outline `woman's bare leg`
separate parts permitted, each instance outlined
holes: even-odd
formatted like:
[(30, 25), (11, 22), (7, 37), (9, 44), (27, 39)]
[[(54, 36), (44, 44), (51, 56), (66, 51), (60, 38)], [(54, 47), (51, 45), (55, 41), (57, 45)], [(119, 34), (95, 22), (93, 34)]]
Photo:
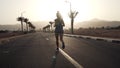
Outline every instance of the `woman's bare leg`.
[(65, 46), (63, 38), (63, 34), (60, 34), (60, 40), (62, 43), (62, 47), (64, 50)]
[(56, 43), (58, 49), (59, 47), (59, 34), (55, 34), (56, 39)]

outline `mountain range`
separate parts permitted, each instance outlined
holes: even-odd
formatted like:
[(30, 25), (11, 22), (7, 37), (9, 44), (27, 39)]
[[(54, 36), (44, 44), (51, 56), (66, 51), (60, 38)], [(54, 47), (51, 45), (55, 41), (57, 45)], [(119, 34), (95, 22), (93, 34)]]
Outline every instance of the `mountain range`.
[[(102, 26), (107, 27), (109, 27), (107, 26), (112, 27), (120, 26), (120, 21), (109, 21), (97, 19), (91, 19), (93, 20), (86, 21), (75, 23), (74, 24), (74, 28), (83, 28), (96, 27), (104, 27)], [(0, 25), (0, 30), (20, 30), (21, 27), (20, 24), (17, 24), (13, 25)], [(37, 29), (41, 29), (45, 26), (49, 24), (49, 22), (45, 21), (36, 21), (38, 22), (33, 22), (33, 24), (36, 28)], [(66, 27), (69, 27), (70, 25), (71, 24), (66, 24)], [(24, 25), (24, 29), (26, 29), (25, 24)]]
[(120, 21), (109, 21), (96, 19), (92, 19), (92, 20), (80, 22), (76, 24), (74, 22), (75, 26), (75, 27), (80, 28), (81, 27), (82, 28), (95, 27), (109, 27), (107, 26), (112, 27), (120, 26)]
[[(18, 24), (8, 25), (0, 25), (0, 30), (8, 30), (12, 31), (21, 30), (21, 24), (19, 22)], [(46, 24), (47, 26), (47, 22), (49, 25), (49, 22), (43, 21), (39, 21), (35, 22), (32, 22), (32, 23), (36, 28), (37, 29), (43, 28)], [(23, 28), (25, 31), (26, 27), (26, 24), (24, 22), (23, 26), (24, 24)]]

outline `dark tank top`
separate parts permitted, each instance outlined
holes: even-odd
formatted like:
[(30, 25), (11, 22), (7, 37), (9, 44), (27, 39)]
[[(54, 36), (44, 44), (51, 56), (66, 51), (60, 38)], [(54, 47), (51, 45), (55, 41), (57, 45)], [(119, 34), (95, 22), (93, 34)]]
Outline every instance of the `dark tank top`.
[(63, 33), (63, 28), (62, 21), (58, 19), (56, 19), (55, 22), (55, 33)]

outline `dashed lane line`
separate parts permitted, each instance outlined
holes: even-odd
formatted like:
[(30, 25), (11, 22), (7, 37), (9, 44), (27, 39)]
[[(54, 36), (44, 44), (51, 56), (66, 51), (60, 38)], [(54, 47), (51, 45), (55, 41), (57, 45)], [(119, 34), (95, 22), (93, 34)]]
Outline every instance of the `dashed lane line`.
[(49, 40), (49, 38), (46, 38), (46, 40)]

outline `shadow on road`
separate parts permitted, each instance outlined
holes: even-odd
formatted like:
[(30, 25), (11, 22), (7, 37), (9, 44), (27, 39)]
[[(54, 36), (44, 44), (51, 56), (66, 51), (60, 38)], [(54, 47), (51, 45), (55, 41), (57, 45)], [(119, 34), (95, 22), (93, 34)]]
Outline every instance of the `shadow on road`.
[(52, 63), (50, 68), (55, 68), (57, 59), (57, 55), (59, 54), (59, 51), (55, 51), (55, 53), (52, 57)]

